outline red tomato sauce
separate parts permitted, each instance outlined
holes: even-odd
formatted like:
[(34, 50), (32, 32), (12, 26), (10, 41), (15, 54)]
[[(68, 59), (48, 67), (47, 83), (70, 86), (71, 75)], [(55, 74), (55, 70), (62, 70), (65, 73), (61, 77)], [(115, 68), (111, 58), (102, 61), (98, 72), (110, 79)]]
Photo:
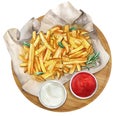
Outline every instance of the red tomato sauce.
[(86, 72), (80, 72), (82, 73), (78, 73), (72, 80), (71, 85), (72, 90), (77, 96), (82, 97), (88, 97), (89, 96), (95, 91), (96, 87), (96, 81), (94, 77), (90, 74)]

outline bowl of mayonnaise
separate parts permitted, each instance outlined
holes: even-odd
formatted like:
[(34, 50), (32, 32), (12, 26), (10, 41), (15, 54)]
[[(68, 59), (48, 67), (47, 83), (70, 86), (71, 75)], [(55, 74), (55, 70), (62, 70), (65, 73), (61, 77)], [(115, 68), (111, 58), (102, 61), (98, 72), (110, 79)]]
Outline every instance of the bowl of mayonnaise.
[(67, 94), (66, 90), (63, 84), (56, 80), (48, 80), (41, 85), (38, 97), (39, 97), (39, 100), (43, 106), (44, 106), (51, 109), (55, 109), (63, 105), (66, 100)]

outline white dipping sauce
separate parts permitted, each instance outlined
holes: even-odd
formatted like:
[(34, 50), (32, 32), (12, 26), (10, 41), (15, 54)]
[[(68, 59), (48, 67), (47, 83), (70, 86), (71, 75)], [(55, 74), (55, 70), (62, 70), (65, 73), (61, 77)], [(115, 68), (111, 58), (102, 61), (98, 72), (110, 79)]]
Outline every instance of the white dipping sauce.
[(39, 99), (40, 101), (45, 107), (53, 109), (56, 108), (60, 107), (65, 102), (66, 98), (66, 90), (64, 86), (59, 82), (54, 80), (49, 80), (51, 81), (47, 81), (43, 83), (41, 89), (40, 87), (39, 95)]

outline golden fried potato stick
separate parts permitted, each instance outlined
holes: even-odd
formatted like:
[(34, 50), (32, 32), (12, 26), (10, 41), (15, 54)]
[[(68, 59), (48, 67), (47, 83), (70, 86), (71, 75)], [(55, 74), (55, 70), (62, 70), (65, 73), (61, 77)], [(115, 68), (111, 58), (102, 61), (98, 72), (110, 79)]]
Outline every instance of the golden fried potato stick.
[(38, 76), (34, 76), (34, 79), (37, 81), (41, 81), (39, 82), (44, 81), (46, 80), (40, 75)]
[(80, 71), (81, 71), (81, 67), (78, 63), (76, 66), (77, 66), (77, 70)]
[(42, 52), (39, 58), (41, 69), (45, 74), (46, 70), (46, 69), (43, 63), (43, 55)]
[(54, 68), (56, 64), (56, 61), (53, 61), (52, 64), (49, 65), (47, 69), (50, 71), (52, 71)]
[(51, 76), (53, 75), (54, 71), (48, 71), (44, 74), (40, 76), (45, 79), (46, 79)]
[(35, 57), (35, 61), (37, 66), (38, 72), (41, 71), (40, 60), (39, 62), (39, 57)]
[(51, 34), (49, 29), (46, 34), (46, 39), (49, 43), (50, 39), (50, 36)]
[(45, 61), (50, 59), (50, 56), (51, 52), (48, 48), (45, 53), (43, 61), (44, 60)]
[(55, 33), (54, 32), (61, 29), (61, 26), (56, 26), (51, 29), (50, 30), (51, 33)]
[(61, 75), (62, 74), (58, 71), (56, 72), (57, 74), (57, 78), (59, 79)]
[(86, 59), (83, 59), (79, 60), (72, 60), (65, 62), (63, 62), (64, 65), (71, 64), (81, 64), (86, 62), (88, 60)]
[(21, 63), (20, 66), (23, 67), (29, 66), (28, 65), (27, 61), (26, 63)]
[(35, 55), (39, 55), (40, 53), (46, 49), (46, 46), (43, 46), (41, 47), (37, 50), (35, 51)]
[(72, 37), (76, 38), (77, 36), (77, 31), (75, 30), (74, 29), (71, 33)]
[(39, 72), (39, 70), (36, 62), (34, 62), (34, 74), (37, 72)]
[(65, 25), (64, 28), (64, 32), (69, 32), (70, 26), (69, 25)]
[(53, 57), (54, 58), (60, 58), (62, 53), (62, 50), (64, 50), (60, 47), (59, 46), (55, 53)]
[(68, 73), (69, 72), (69, 68), (65, 66), (63, 68), (64, 73)]
[(38, 34), (37, 37), (34, 43), (35, 48), (39, 43), (40, 41), (40, 36)]
[(80, 34), (83, 35), (88, 33), (88, 31), (86, 30), (81, 30)]
[(35, 41), (37, 35), (35, 30), (34, 32), (33, 30), (32, 37), (32, 39), (33, 37)]
[(75, 63), (71, 69), (70, 69), (69, 73), (71, 74), (75, 71), (76, 65)]
[(26, 60), (25, 58), (23, 55), (19, 55), (19, 59), (23, 62), (27, 62), (27, 58)]
[(74, 39), (74, 38), (70, 36), (69, 41), (70, 45), (74, 48), (75, 48), (79, 47), (75, 44)]
[(31, 40), (30, 41), (31, 44), (33, 44), (36, 39), (36, 31), (33, 31)]
[(73, 53), (69, 55), (69, 58), (74, 58), (79, 57), (79, 54), (80, 56), (82, 52), (83, 54), (84, 50), (80, 50), (80, 51)]
[(44, 36), (43, 32), (38, 33), (40, 34), (40, 37), (45, 46), (53, 52), (55, 51), (47, 41)]
[(23, 49), (25, 53), (28, 52), (29, 52), (29, 48), (27, 46), (23, 46)]
[(29, 52), (27, 52), (24, 57), (26, 61), (27, 60), (28, 62), (29, 56)]
[(90, 46), (89, 42), (87, 40), (83, 39), (82, 42), (84, 47), (88, 49)]
[(70, 51), (70, 54), (76, 53), (77, 52), (84, 48), (83, 45), (80, 46)]
[(34, 45), (32, 44), (30, 44), (29, 59), (28, 62), (28, 72), (29, 74), (33, 74), (33, 71), (34, 67), (33, 69), (34, 61)]
[(68, 43), (64, 40), (62, 42), (63, 46), (65, 46), (67, 54), (69, 51), (69, 47)]

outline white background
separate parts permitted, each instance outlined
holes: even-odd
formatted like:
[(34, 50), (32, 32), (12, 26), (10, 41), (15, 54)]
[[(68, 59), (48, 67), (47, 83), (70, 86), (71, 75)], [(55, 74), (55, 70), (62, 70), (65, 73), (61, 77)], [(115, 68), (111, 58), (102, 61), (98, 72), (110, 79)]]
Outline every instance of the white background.
[(120, 77), (119, 73), (120, 69), (119, 67), (120, 63), (120, 12), (119, 14), (120, 9), (119, 0), (68, 0), (78, 9), (82, 8), (81, 9), (88, 13), (92, 18), (94, 23), (100, 28), (106, 37), (107, 40), (111, 49), (112, 55), (112, 69), (110, 78), (104, 90), (96, 100), (95, 100), (90, 104), (81, 109), (75, 111), (63, 113), (58, 113), (45, 110), (40, 108), (32, 103), (27, 99), (22, 94), (17, 87), (13, 78), (11, 70), (11, 60), (5, 45), (5, 43), (3, 39), (3, 34), (10, 28), (15, 27), (19, 29), (21, 29), (24, 24), (32, 17), (36, 17), (36, 18), (46, 13), (50, 8), (54, 8), (56, 5), (62, 2), (67, 1), (65, 0), (0, 0), (0, 116), (6, 116), (11, 115), (16, 116), (38, 116), (43, 115), (56, 116), (63, 116), (76, 115), (83, 116), (81, 115), (88, 116), (88, 115), (95, 116), (105, 116), (112, 115), (119, 116), (120, 114), (120, 88)]

